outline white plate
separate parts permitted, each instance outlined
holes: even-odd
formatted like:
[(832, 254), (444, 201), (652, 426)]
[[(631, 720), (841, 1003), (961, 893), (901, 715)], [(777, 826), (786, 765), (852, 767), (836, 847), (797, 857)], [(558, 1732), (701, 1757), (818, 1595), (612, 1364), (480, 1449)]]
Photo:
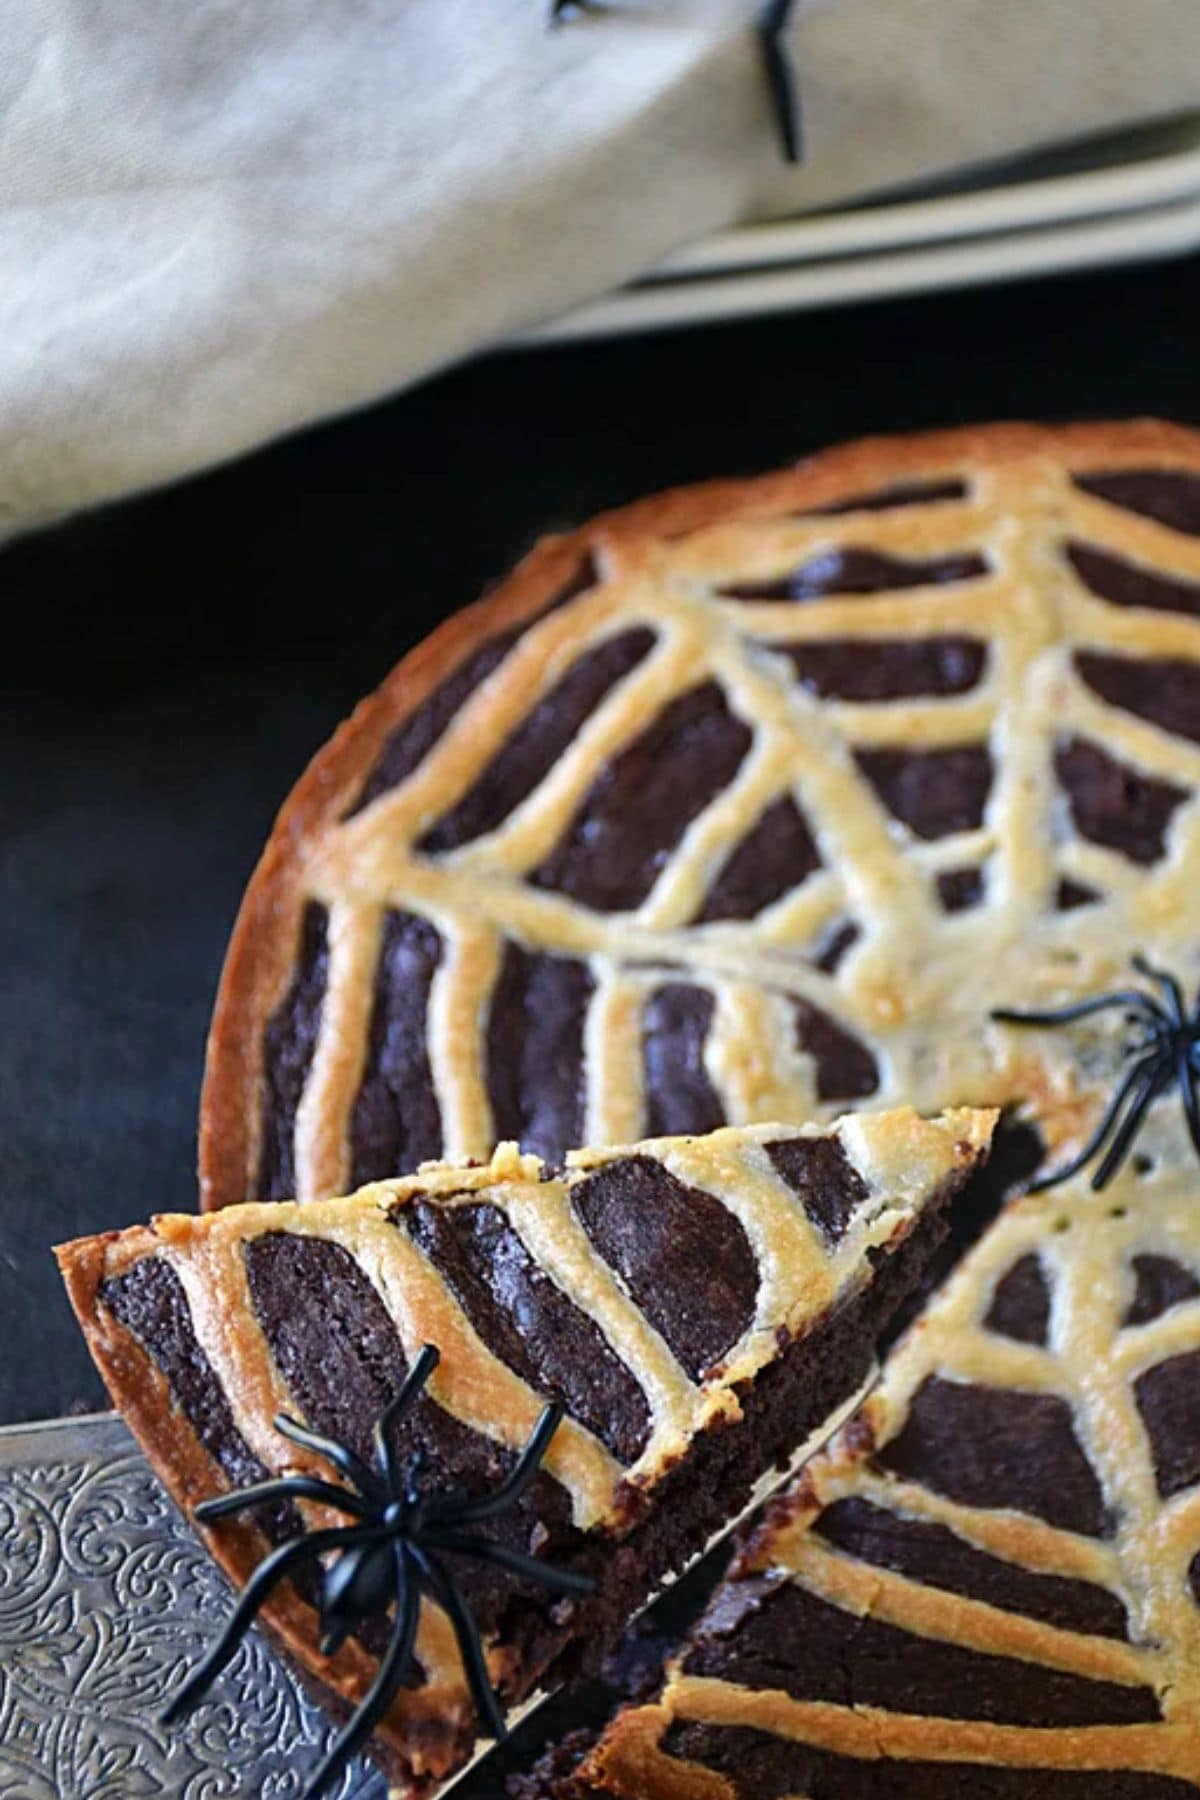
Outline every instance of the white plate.
[(1161, 125), (1032, 156), (940, 188), (803, 217), (739, 227), (714, 235), (669, 257), (643, 279), (652, 281), (860, 253), (901, 245), (979, 236), (1161, 205), (1200, 195), (1200, 113)]
[(975, 177), (955, 190), (790, 220), (738, 227), (684, 250), (628, 288), (524, 333), (516, 342), (557, 341), (853, 301), (1175, 254), (1200, 247), (1200, 114), (1168, 124), (1010, 165), (1005, 179)]
[(860, 301), (1187, 253), (1200, 248), (1200, 193), (1173, 205), (1137, 210), (1099, 220), (859, 255), (689, 280), (639, 285), (575, 310), (512, 340), (518, 345), (562, 341)]

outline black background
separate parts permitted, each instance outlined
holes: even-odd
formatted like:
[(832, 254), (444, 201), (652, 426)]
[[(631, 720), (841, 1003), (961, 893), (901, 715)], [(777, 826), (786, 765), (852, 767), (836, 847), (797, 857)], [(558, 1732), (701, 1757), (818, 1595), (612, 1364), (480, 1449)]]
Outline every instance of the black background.
[(1077, 278), (489, 357), (370, 411), (311, 432), (215, 473), (17, 543), (0, 556), (5, 652), (0, 658), (5, 755), (0, 842), (0, 973), (5, 989), (0, 1075), (0, 1422), (100, 1405), (101, 1393), (61, 1295), (48, 1246), (56, 1240), (194, 1204), (194, 1124), (206, 1021), (238, 897), (277, 807), (300, 768), (352, 705), (434, 621), (473, 597), (545, 528), (578, 522), (597, 509), (693, 477), (760, 470), (851, 434), (1002, 417), (1090, 417), (1147, 412), (1200, 421), (1200, 260)]

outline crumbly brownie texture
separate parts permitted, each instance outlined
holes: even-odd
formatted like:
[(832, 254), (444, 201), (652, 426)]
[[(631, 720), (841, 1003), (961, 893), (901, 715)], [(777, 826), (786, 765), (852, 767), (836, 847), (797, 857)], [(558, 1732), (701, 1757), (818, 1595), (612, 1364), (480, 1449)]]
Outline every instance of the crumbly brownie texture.
[[(741, 1512), (756, 1485), (862, 1386), (880, 1333), (919, 1275), (941, 1232), (940, 1208), (985, 1156), (994, 1116), (962, 1110), (928, 1122), (906, 1109), (818, 1128), (759, 1127), (575, 1155), (561, 1177), (507, 1145), (488, 1166), (431, 1168), (351, 1197), (306, 1205), (254, 1203), (207, 1216), (161, 1216), (150, 1227), (78, 1241), (59, 1252), (70, 1294), (108, 1387), (170, 1492), (185, 1509), (227, 1488), (311, 1463), (271, 1425), (282, 1410), (368, 1454), (372, 1427), (425, 1341), (442, 1353), (426, 1396), (398, 1428), (406, 1455), (421, 1451), (438, 1486), (494, 1486), (530, 1433), (545, 1397), (557, 1393), (568, 1409), (533, 1489), (492, 1528), (503, 1543), (597, 1577), (594, 1596), (565, 1602), (478, 1563), (461, 1568), (498, 1688), (510, 1702), (597, 1660), (650, 1592)], [(448, 1619), (426, 1602), (418, 1635), (419, 1678), (392, 1710), (378, 1740), (390, 1774), (418, 1794), (470, 1756), (475, 1721)], [(374, 1672), (382, 1620), (369, 1624), (331, 1660), (316, 1651), (315, 1616), (302, 1593), (284, 1587), (263, 1615), (269, 1630), (335, 1703), (360, 1699)], [(243, 1584), (266, 1546), (249, 1518), (207, 1530), (207, 1543), (232, 1579)], [(267, 1535), (286, 1536), (327, 1510), (303, 1504), (267, 1522)]]
[(882, 1386), (767, 1514), (670, 1672), (661, 1701), (622, 1714), (573, 1778), (566, 1753), (524, 1791), (571, 1800), (902, 1800), (1179, 1800), (1200, 1790), (1200, 1223), (1195, 1180), (1159, 1170), (1127, 1173), (1100, 1197), (1080, 1184), (1015, 1203), (979, 1244), (889, 1361)]
[[(210, 1044), (200, 1140), (204, 1204), (327, 1194), (440, 1157), (484, 1156), (508, 1137), (555, 1162), (566, 1147), (765, 1120), (826, 1118), (852, 1104), (1026, 1103), (1056, 1155), (1082, 1140), (1112, 1079), (1112, 1020), (1082, 1034), (1033, 1034), (987, 1023), (993, 1006), (1064, 1003), (1124, 981), (1134, 946), (1193, 982), (1200, 971), (1192, 907), (1200, 859), (1200, 435), (1146, 422), (1058, 429), (1004, 426), (855, 444), (771, 477), (683, 490), (629, 508), (539, 547), (490, 598), (454, 619), (411, 654), (320, 755), (290, 798), (248, 892), (223, 978)], [(1164, 1156), (1190, 1156), (1166, 1101), (1150, 1125)]]

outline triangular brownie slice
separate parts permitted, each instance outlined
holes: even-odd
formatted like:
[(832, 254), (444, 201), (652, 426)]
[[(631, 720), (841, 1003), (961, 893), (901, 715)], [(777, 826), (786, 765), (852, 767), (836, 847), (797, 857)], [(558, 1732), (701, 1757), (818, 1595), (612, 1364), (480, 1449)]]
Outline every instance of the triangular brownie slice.
[(659, 1700), (622, 1713), (572, 1773), (563, 1748), (513, 1791), (563, 1800), (902, 1800), (1181, 1800), (1200, 1791), (1200, 1223), (1192, 1178), (1132, 1170), (1101, 1195), (1079, 1185), (1013, 1203), (890, 1358), (880, 1388), (769, 1510), (667, 1675)]
[[(566, 1600), (508, 1572), (464, 1562), (460, 1579), (486, 1647), (489, 1676), (508, 1706), (594, 1662), (645, 1600), (742, 1512), (757, 1486), (861, 1387), (877, 1341), (939, 1241), (942, 1206), (986, 1155), (994, 1115), (962, 1110), (927, 1121), (908, 1109), (802, 1129), (765, 1126), (574, 1154), (561, 1174), (506, 1146), (488, 1166), (435, 1166), (335, 1201), (247, 1205), (79, 1241), (59, 1251), (70, 1294), (108, 1388), (170, 1492), (183, 1507), (287, 1469), (331, 1474), (272, 1426), (282, 1412), (367, 1458), (373, 1429), (426, 1343), (441, 1355), (426, 1391), (397, 1429), (399, 1461), (419, 1460), (419, 1482), (485, 1494), (506, 1474), (551, 1394), (567, 1408), (533, 1486), (490, 1529), (501, 1546), (596, 1580), (592, 1595)], [(375, 1747), (402, 1792), (422, 1795), (471, 1756), (478, 1726), (449, 1618), (425, 1602), (410, 1679), (378, 1730)], [(302, 1592), (282, 1586), (262, 1614), (271, 1632), (336, 1704), (357, 1703), (372, 1680), (388, 1622), (381, 1614), (328, 1657), (318, 1651), (316, 1613)], [(257, 1524), (244, 1514), (208, 1529), (212, 1552), (240, 1586), (275, 1539), (330, 1518), (330, 1509), (295, 1500)]]

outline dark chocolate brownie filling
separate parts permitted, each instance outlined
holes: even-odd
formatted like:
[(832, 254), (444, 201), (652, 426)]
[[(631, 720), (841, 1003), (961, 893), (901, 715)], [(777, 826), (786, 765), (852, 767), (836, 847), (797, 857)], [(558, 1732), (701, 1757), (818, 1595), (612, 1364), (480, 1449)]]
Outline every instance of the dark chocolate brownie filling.
[(1191, 535), (1200, 535), (1200, 477), (1186, 471), (1157, 468), (1127, 469), (1076, 475), (1073, 479), (1080, 489), (1113, 505), (1150, 518), (1172, 529)]
[(781, 1139), (767, 1146), (767, 1154), (780, 1177), (799, 1198), (807, 1215), (821, 1231), (832, 1247), (841, 1241), (854, 1214), (868, 1197), (869, 1188), (849, 1160), (839, 1138), (827, 1137)]
[(656, 633), (642, 626), (610, 638), (586, 651), (519, 725), (466, 793), (426, 831), (416, 847), (427, 854), (443, 853), (496, 829), (546, 777), (586, 722), (614, 686), (646, 657), (656, 642)]
[(1067, 557), (1077, 577), (1096, 596), (1115, 605), (1200, 616), (1200, 584), (1172, 577), (1127, 561), (1087, 543), (1073, 542), (1067, 546)]
[(1064, 877), (1058, 882), (1055, 899), (1056, 910), (1067, 911), (1096, 903), (1103, 897), (1094, 889)]
[(977, 685), (984, 667), (985, 647), (979, 640), (963, 635), (945, 635), (919, 639), (870, 639), (848, 638), (770, 646), (792, 663), (803, 687), (819, 697), (856, 702), (876, 702), (894, 699), (961, 694)]
[(896, 748), (860, 749), (853, 752), (859, 768), (889, 812), (922, 839), (931, 840), (980, 826), (994, 774), (991, 757), (986, 745), (978, 744), (916, 751)]
[(935, 1254), (915, 1294), (898, 1313), (885, 1340), (891, 1344), (912, 1321), (928, 1299), (952, 1273), (972, 1245), (980, 1239), (1008, 1197), (1027, 1183), (1043, 1164), (1046, 1149), (1037, 1129), (1009, 1114), (1002, 1115), (993, 1136), (991, 1153), (986, 1163), (972, 1174), (949, 1212), (947, 1239)]
[(385, 741), (355, 803), (346, 812), (350, 818), (410, 776), (438, 741), (463, 705), (501, 663), (521, 634), (510, 630), (484, 641), (465, 657), (440, 685), (397, 725)]
[[(603, 1545), (596, 1548), (595, 1563), (605, 1587), (598, 1600), (604, 1626), (585, 1646), (575, 1645), (560, 1673), (567, 1674), (581, 1654), (585, 1667), (596, 1666), (605, 1648), (648, 1589), (657, 1585), (665, 1569), (677, 1567), (744, 1505), (754, 1483), (766, 1468), (781, 1467), (795, 1446), (862, 1384), (881, 1330), (916, 1280), (944, 1226), (936, 1199), (907, 1239), (879, 1261), (868, 1285), (783, 1348), (781, 1356), (742, 1391), (742, 1420), (703, 1432), (655, 1492), (655, 1510), (618, 1553)], [(708, 1284), (721, 1252), (719, 1245), (708, 1258), (702, 1277)], [(959, 1183), (955, 1177), (947, 1185), (945, 1200)]]
[[(503, 1791), (508, 1800), (585, 1800), (585, 1795), (596, 1793), (591, 1787), (585, 1789), (573, 1777), (584, 1757), (595, 1745), (599, 1729), (586, 1726), (567, 1731), (565, 1735), (550, 1742), (531, 1765), (508, 1776)], [(503, 1753), (506, 1760), (510, 1750)]]
[(809, 1800), (1193, 1800), (1197, 1790), (1190, 1782), (1140, 1772), (989, 1767), (975, 1762), (969, 1764), (843, 1757), (750, 1728), (681, 1721), (672, 1726), (662, 1742), (666, 1753), (720, 1772), (739, 1800), (790, 1800), (801, 1793)]
[(862, 1042), (821, 1009), (798, 997), (791, 996), (797, 1046), (814, 1060), (817, 1097), (823, 1101), (853, 1100), (866, 1097), (875, 1092), (879, 1084), (878, 1067), (872, 1054)]
[(810, 510), (797, 516), (836, 516), (852, 512), (890, 510), (913, 506), (964, 500), (968, 493), (967, 484), (962, 479), (950, 478), (899, 483)]
[[(639, 1702), (651, 1699), (660, 1688), (665, 1663), (678, 1647), (678, 1632), (664, 1630), (668, 1620), (659, 1617), (655, 1607), (634, 1621), (605, 1661), (602, 1671), (603, 1680), (625, 1699)], [(733, 1553), (732, 1545), (726, 1543), (701, 1559), (706, 1573), (710, 1557), (725, 1556), (725, 1568)], [(682, 1585), (687, 1592), (701, 1577), (701, 1568), (698, 1564), (688, 1575)], [(678, 1587), (671, 1596), (671, 1606), (677, 1605), (682, 1597)], [(714, 1574), (711, 1585), (715, 1586), (720, 1577)], [(665, 1605), (662, 1610), (664, 1614), (669, 1610)]]
[(936, 877), (936, 887), (940, 903), (946, 912), (953, 913), (971, 909), (981, 902), (984, 891), (983, 871), (977, 867), (965, 866), (960, 868), (940, 872)]
[(582, 904), (608, 913), (640, 906), (692, 820), (731, 783), (752, 744), (751, 728), (733, 713), (719, 684), (709, 680), (670, 701), (655, 721), (600, 773), (559, 843), (528, 879), (539, 888), (562, 892)]
[(312, 900), (305, 907), (294, 974), (288, 992), (268, 1021), (264, 1035), (262, 1137), (257, 1192), (258, 1200), (289, 1199), (295, 1194), (294, 1133), (296, 1114), (315, 1050), (328, 978), (327, 909)]
[(443, 1148), (441, 1115), (428, 1057), (426, 1022), (431, 984), (442, 955), (442, 938), (430, 921), (410, 913), (388, 912), (382, 930), (365, 1069), (350, 1121), (351, 1177), (353, 1186), (415, 1169), (422, 1161), (438, 1158)]
[(1163, 730), (1200, 742), (1200, 663), (1178, 658), (1135, 658), (1092, 651), (1078, 651), (1075, 656), (1076, 667), (1083, 681), (1106, 702), (1151, 722)]
[(1105, 1509), (1099, 1483), (1077, 1440), (1070, 1405), (1057, 1395), (992, 1388), (934, 1378), (928, 1378), (917, 1392), (902, 1431), (878, 1452), (877, 1461), (885, 1468), (963, 1504), (989, 1509), (1007, 1507), (1039, 1517), (1054, 1527), (1095, 1537), (1108, 1536), (1113, 1525)]
[(502, 1211), (487, 1202), (437, 1206), (419, 1198), (396, 1218), (438, 1268), (484, 1343), (537, 1392), (562, 1398), (572, 1415), (598, 1436), (623, 1464), (633, 1464), (646, 1445), (651, 1425), (649, 1403), (633, 1375), (613, 1351), (597, 1325), (562, 1292), (534, 1260)]
[(1192, 1351), (1164, 1360), (1139, 1376), (1134, 1385), (1135, 1399), (1150, 1441), (1158, 1493), (1163, 1499), (1200, 1483), (1200, 1351)]
[(961, 582), (989, 573), (986, 560), (973, 552), (924, 560), (896, 557), (867, 548), (849, 546), (823, 551), (782, 578), (760, 582), (741, 583), (719, 589), (722, 598), (749, 601), (803, 601), (829, 595), (860, 595)]
[(398, 724), (385, 741), (356, 801), (346, 812), (349, 818), (407, 778), (436, 744), (469, 697), (500, 664), (524, 632), (592, 586), (599, 578), (591, 555), (584, 557), (576, 574), (550, 602), (521, 625), (488, 638), (463, 659), (436, 689)]
[(1055, 772), (1066, 795), (1075, 828), (1083, 838), (1114, 850), (1145, 866), (1164, 856), (1165, 835), (1176, 808), (1190, 796), (1185, 789), (1135, 771), (1088, 740), (1072, 736), (1060, 742), (1055, 754)]
[(767, 807), (758, 821), (726, 859), (709, 890), (696, 922), (751, 918), (802, 883), (822, 862), (804, 814), (791, 796), (784, 796)]
[(895, 1571), (925, 1585), (956, 1593), (1064, 1630), (1128, 1640), (1128, 1618), (1122, 1601), (1106, 1588), (1084, 1580), (1036, 1573), (977, 1549), (945, 1526), (899, 1515), (856, 1496), (838, 1500), (824, 1510), (813, 1527), (817, 1534), (861, 1561)]
[(642, 1016), (642, 1043), (644, 1070), (645, 1129), (648, 1136), (700, 1134), (721, 1127), (726, 1122), (721, 1102), (709, 1079), (704, 1064), (704, 1050), (715, 1006), (713, 995), (704, 988), (681, 982), (661, 986), (648, 999)]
[(847, 953), (861, 936), (860, 927), (848, 919), (832, 928), (822, 940), (812, 960), (814, 968), (826, 973), (834, 973)]
[(739, 1581), (718, 1592), (683, 1663), (684, 1674), (728, 1680), (749, 1689), (781, 1691), (799, 1700), (822, 1701), (845, 1707), (872, 1706), (901, 1713), (1047, 1728), (1099, 1723), (1131, 1724), (1155, 1720), (1161, 1716), (1154, 1690), (1083, 1677), (1011, 1656), (988, 1653), (909, 1632), (868, 1615), (849, 1613), (789, 1581), (767, 1576)]
[[(278, 1368), (310, 1426), (345, 1443), (365, 1458), (370, 1458), (373, 1426), (409, 1371), (399, 1335), (368, 1276), (342, 1246), (306, 1235), (272, 1232), (246, 1242), (244, 1256), (252, 1304)], [(395, 1427), (395, 1439), (405, 1460), (422, 1455), (436, 1483), (454, 1482), (480, 1494), (495, 1486), (513, 1464), (513, 1454), (454, 1418), (425, 1395)], [(576, 1542), (579, 1536), (570, 1525), (570, 1501), (564, 1489), (544, 1471), (511, 1511), (485, 1525), (486, 1536), (527, 1554), (551, 1541), (558, 1547)], [(517, 1588), (523, 1605), (542, 1613), (554, 1605), (541, 1590), (487, 1564), (456, 1558), (456, 1568), (483, 1629), (493, 1630)]]
[(514, 1140), (552, 1164), (560, 1164), (566, 1150), (584, 1142), (585, 1115), (584, 1029), (594, 982), (585, 961), (530, 951), (509, 941), (491, 1002), (486, 1039), (487, 1084), (496, 1141)]
[[(228, 1400), (195, 1333), (188, 1301), (180, 1278), (167, 1261), (157, 1256), (148, 1256), (133, 1264), (126, 1274), (103, 1281), (99, 1298), (116, 1319), (137, 1338), (165, 1376), (175, 1403), (182, 1409), (207, 1452), (219, 1464), (233, 1486), (243, 1486), (265, 1479), (268, 1473), (238, 1432)], [(285, 1510), (295, 1519), (293, 1508)]]
[(1014, 1340), (1044, 1346), (1048, 1343), (1051, 1301), (1049, 1289), (1038, 1257), (1031, 1253), (1023, 1257), (1009, 1269), (997, 1284), (991, 1305), (984, 1322), (987, 1329)]
[[(869, 1345), (927, 1253), (929, 1235), (937, 1231), (937, 1219), (926, 1213), (914, 1237), (881, 1262), (874, 1283), (802, 1339), (794, 1340), (744, 1395), (745, 1419), (736, 1425), (704, 1432), (658, 1490), (655, 1511), (629, 1542), (635, 1559), (600, 1549), (604, 1588), (579, 1625), (593, 1637), (586, 1664), (596, 1666), (596, 1649), (620, 1622), (622, 1612), (609, 1600), (630, 1569), (642, 1569), (638, 1587), (626, 1586), (624, 1609), (655, 1580), (654, 1571), (678, 1562), (744, 1503), (754, 1467), (776, 1466), (785, 1451), (803, 1438), (861, 1379), (868, 1363)], [(580, 1797), (568, 1778), (586, 1744), (577, 1736), (567, 1754), (558, 1749), (510, 1785), (513, 1795)], [(557, 1676), (571, 1673), (582, 1644), (576, 1642), (552, 1672)], [(593, 1631), (592, 1611), (604, 1607), (601, 1630)], [(703, 1565), (687, 1581), (694, 1588)], [(569, 1709), (575, 1717), (580, 1702), (576, 1698)]]
[(1133, 1256), (1132, 1263), (1136, 1284), (1134, 1296), (1122, 1321), (1123, 1326), (1135, 1326), (1151, 1322), (1171, 1308), (1200, 1295), (1200, 1283), (1193, 1274), (1173, 1259), (1156, 1255), (1145, 1254)]
[(680, 1181), (656, 1160), (639, 1154), (609, 1162), (571, 1190), (571, 1202), (591, 1241), (692, 1378), (699, 1381), (742, 1336), (753, 1320), (759, 1282), (758, 1266), (742, 1223), (715, 1196)]

